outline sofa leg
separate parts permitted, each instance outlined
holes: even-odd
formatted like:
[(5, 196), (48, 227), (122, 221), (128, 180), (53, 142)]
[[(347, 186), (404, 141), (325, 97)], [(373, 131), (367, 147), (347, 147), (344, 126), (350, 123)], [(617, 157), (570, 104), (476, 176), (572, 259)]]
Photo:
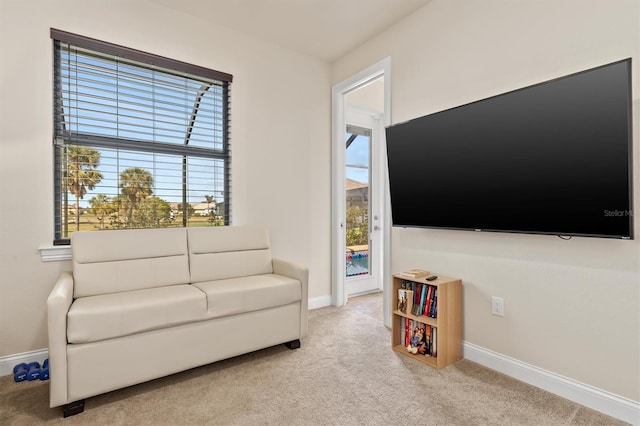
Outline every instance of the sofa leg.
[(78, 414), (82, 413), (84, 411), (85, 403), (85, 399), (77, 401), (64, 405), (63, 410), (63, 416), (64, 418)]
[(299, 339), (297, 339), (285, 343), (286, 346), (291, 350), (300, 348), (301, 344)]

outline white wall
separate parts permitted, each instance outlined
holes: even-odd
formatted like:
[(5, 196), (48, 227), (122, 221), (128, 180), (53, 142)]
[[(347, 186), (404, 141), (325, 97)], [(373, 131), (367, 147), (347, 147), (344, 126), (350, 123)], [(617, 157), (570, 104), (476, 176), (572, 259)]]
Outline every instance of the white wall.
[[(577, 238), (567, 241), (551, 236), (544, 236), (437, 230), (394, 229), (392, 235), (392, 271), (420, 267), (444, 275), (462, 278), (464, 286), (464, 341), (632, 400), (640, 402), (640, 221), (635, 219), (635, 241)], [(419, 11), (333, 64), (331, 83), (335, 84), (387, 56), (391, 56), (392, 123), (398, 122), (628, 57), (633, 57), (634, 161), (636, 205), (640, 203), (639, 115), (640, 111), (640, 2), (633, 0), (542, 0), (517, 1), (496, 0), (434, 0)], [(502, 318), (490, 315), (491, 295), (504, 297), (506, 314)]]
[(46, 318), (46, 299), (60, 271), (71, 269), (69, 262), (42, 263), (37, 247), (53, 244), (52, 45), (49, 32), (52, 27), (234, 74), (231, 93), (232, 203), (234, 224), (262, 224), (271, 228), (273, 255), (307, 264), (310, 269), (310, 297), (330, 295), (330, 69), (328, 64), (143, 1), (23, 0), (1, 0), (0, 5), (0, 35), (5, 47), (0, 69), (0, 357), (47, 347)]

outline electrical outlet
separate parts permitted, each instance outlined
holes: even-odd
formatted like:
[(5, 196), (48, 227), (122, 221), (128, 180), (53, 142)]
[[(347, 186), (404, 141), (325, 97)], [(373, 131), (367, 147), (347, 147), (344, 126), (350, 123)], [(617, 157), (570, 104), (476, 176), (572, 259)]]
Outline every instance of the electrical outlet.
[(491, 311), (493, 315), (504, 317), (504, 299), (499, 297), (493, 296), (492, 295), (491, 304)]

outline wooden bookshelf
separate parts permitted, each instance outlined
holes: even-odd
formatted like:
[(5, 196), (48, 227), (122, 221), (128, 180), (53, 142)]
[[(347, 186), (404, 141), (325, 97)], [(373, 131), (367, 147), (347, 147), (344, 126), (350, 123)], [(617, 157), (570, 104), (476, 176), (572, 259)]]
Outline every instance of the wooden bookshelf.
[[(460, 279), (439, 276), (436, 280), (428, 281), (424, 278), (409, 278), (400, 274), (394, 274), (392, 278), (392, 319), (391, 324), (392, 348), (397, 352), (436, 368), (442, 368), (461, 359), (462, 355), (462, 283)], [(412, 315), (409, 309), (405, 314), (398, 309), (398, 290), (401, 289), (404, 281), (431, 285), (437, 287), (437, 318), (421, 315)], [(427, 356), (408, 352), (402, 334), (405, 317), (437, 328), (436, 356)]]

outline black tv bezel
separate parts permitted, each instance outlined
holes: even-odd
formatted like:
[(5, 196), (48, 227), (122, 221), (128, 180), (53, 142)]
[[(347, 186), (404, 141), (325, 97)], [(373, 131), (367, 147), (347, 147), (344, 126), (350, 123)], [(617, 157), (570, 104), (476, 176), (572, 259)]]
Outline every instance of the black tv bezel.
[(564, 233), (537, 231), (503, 229), (460, 227), (456, 227), (432, 225), (422, 225), (396, 224), (393, 218), (393, 197), (390, 192), (390, 199), (392, 222), (392, 227), (403, 228), (434, 229), (439, 230), (454, 230), (478, 232), (512, 233), (530, 235), (548, 235), (567, 238), (576, 237), (602, 238), (611, 239), (634, 240), (634, 220), (633, 165), (633, 125), (632, 58), (627, 58), (605, 64), (544, 81), (470, 102), (453, 107), (441, 110), (408, 120), (403, 121), (386, 127), (386, 129), (407, 124), (420, 119), (497, 98), (569, 78), (585, 73), (626, 62), (628, 75), (627, 126), (627, 145), (629, 200), (629, 209), (627, 213), (629, 224), (629, 235), (598, 234), (592, 233)]

